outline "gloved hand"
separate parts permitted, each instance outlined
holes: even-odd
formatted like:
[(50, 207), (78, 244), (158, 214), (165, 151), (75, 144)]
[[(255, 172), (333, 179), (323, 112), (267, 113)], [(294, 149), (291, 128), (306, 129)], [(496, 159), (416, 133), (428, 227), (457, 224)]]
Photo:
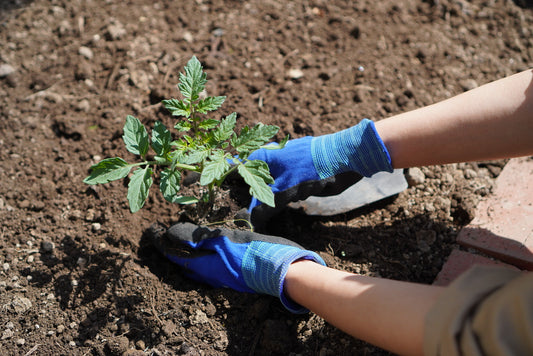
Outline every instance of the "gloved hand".
[(253, 198), (248, 209), (249, 219), (255, 227), (260, 227), (271, 217), (281, 210), (290, 202), (303, 200), (310, 196), (326, 196), (337, 195), (364, 177), (369, 177), (378, 172), (382, 171), (393, 172), (391, 160), (388, 152), (377, 132), (372, 121), (365, 119), (357, 125), (345, 130), (333, 134), (316, 137), (305, 137), (289, 141), (283, 149), (277, 150), (260, 149), (252, 153), (248, 159), (259, 159), (266, 162), (275, 181), (272, 187), (275, 197), (275, 208), (270, 207)]
[(305, 250), (296, 243), (279, 237), (264, 235), (248, 231), (221, 229), (211, 229), (188, 223), (178, 223), (166, 230), (158, 229), (152, 226), (152, 232), (154, 244), (159, 251), (173, 262), (184, 268), (186, 273), (190, 278), (210, 285), (214, 287), (225, 287), (244, 292), (268, 294), (279, 298), (284, 306), (293, 313), (304, 313), (308, 310), (286, 298), (283, 289), (285, 276), (289, 267), (292, 262), (303, 259), (312, 260), (325, 266), (322, 258), (314, 252)]

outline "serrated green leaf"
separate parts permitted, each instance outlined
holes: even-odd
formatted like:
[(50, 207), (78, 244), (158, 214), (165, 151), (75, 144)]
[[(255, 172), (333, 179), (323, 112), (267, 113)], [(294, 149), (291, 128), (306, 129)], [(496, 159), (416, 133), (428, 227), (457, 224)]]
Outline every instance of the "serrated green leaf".
[(211, 119), (207, 119), (200, 122), (198, 127), (201, 129), (206, 130), (210, 130), (214, 128), (218, 125), (220, 121), (219, 120)]
[(260, 148), (262, 148), (270, 150), (275, 150), (284, 148), (289, 139), (289, 135), (287, 135), (279, 144), (277, 143), (270, 143), (266, 145), (261, 146)]
[(215, 181), (220, 179), (231, 167), (222, 151), (216, 158), (210, 161), (205, 164), (200, 178), (200, 185), (207, 185)]
[(184, 155), (184, 154), (182, 150), (176, 150), (172, 152), (171, 151), (170, 156), (172, 163), (170, 167), (171, 170), (174, 170), (176, 166), (177, 163), (181, 163), (183, 159)]
[(198, 100), (200, 93), (205, 89), (206, 77), (206, 73), (203, 72), (201, 63), (194, 55), (189, 61), (185, 67), (185, 74), (180, 73), (180, 83), (178, 84), (178, 88), (182, 94), (186, 99), (188, 103)]
[(268, 184), (273, 184), (274, 180), (271, 175), (270, 172), (268, 164), (265, 161), (261, 160), (247, 160), (244, 165), (245, 165), (247, 169), (254, 172), (254, 174), (262, 179)]
[(177, 123), (176, 123), (174, 127), (176, 129), (181, 132), (185, 132), (190, 130), (192, 128), (192, 124), (190, 122), (186, 121), (181, 121)]
[(164, 157), (169, 151), (171, 146), (171, 134), (169, 130), (165, 126), (165, 125), (158, 121), (156, 121), (153, 128), (152, 133), (152, 147), (158, 156)]
[(289, 141), (290, 135), (286, 135), (288, 136), (285, 136), (279, 144), (279, 147), (280, 149), (285, 147), (288, 141)]
[(130, 171), (132, 166), (122, 159), (123, 158), (116, 157), (114, 158), (107, 158), (92, 166), (91, 167), (91, 172), (89, 176), (85, 178), (83, 182), (90, 185), (107, 183), (116, 180), (124, 178), (128, 175)]
[(228, 140), (234, 132), (234, 130), (236, 123), (236, 118), (237, 116), (235, 112), (232, 113), (225, 118), (221, 120), (220, 125), (214, 131), (214, 137), (218, 142), (222, 142)]
[(201, 140), (203, 144), (206, 148), (213, 149), (217, 148), (218, 142), (215, 140), (214, 135), (214, 130), (208, 130), (210, 131), (200, 132)]
[(189, 146), (190, 145), (194, 143), (194, 139), (191, 137), (187, 135), (183, 135), (182, 137), (186, 142)]
[(166, 157), (168, 156), (163, 157), (159, 156), (154, 156), (154, 160), (160, 165), (167, 165), (169, 161), (170, 160)]
[[(243, 165), (242, 164), (238, 166), (238, 173), (242, 176), (244, 180), (250, 187), (250, 194), (255, 197), (263, 203), (273, 207), (275, 206), (274, 195), (270, 186), (268, 186), (264, 179), (264, 172), (262, 172), (262, 168), (258, 170), (255, 165), (255, 163), (249, 164), (247, 163), (252, 162), (256, 162), (254, 161), (250, 161)], [(269, 180), (269, 182), (273, 182), (273, 180)]]
[(259, 123), (251, 129), (244, 128), (241, 133), (238, 137), (232, 139), (232, 144), (238, 153), (244, 153), (253, 151), (259, 148), (267, 142), (279, 131), (279, 127), (271, 125), (266, 125)]
[(123, 139), (127, 149), (130, 152), (137, 155), (143, 156), (147, 153), (149, 146), (149, 137), (145, 127), (138, 119), (128, 114), (124, 128), (124, 132)]
[(180, 159), (180, 163), (191, 165), (201, 162), (208, 157), (210, 153), (210, 149), (209, 149), (205, 147), (198, 147), (198, 148), (188, 154), (185, 154), (181, 160)]
[(166, 100), (162, 101), (164, 107), (170, 111), (173, 116), (184, 116), (188, 118), (191, 114), (189, 105), (182, 101), (177, 99), (170, 99)]
[(206, 97), (206, 98), (199, 101), (196, 106), (196, 111), (200, 113), (206, 113), (209, 111), (213, 111), (219, 108), (224, 102), (226, 98), (225, 96), (218, 96), (214, 97)]
[(173, 142), (170, 144), (180, 150), (185, 150), (187, 147), (187, 143), (180, 139), (180, 140), (171, 141)]
[(178, 198), (177, 193), (180, 189), (181, 175), (179, 171), (170, 169), (167, 168), (161, 172), (160, 189), (165, 199), (170, 202), (175, 203), (177, 198)]
[(257, 131), (257, 135), (261, 137), (264, 141), (265, 143), (278, 133), (279, 129), (279, 127), (274, 125), (264, 125), (260, 123), (259, 123), (251, 130), (256, 131)]
[(133, 214), (142, 208), (148, 196), (149, 190), (153, 182), (151, 175), (152, 175), (152, 169), (148, 166), (143, 169), (138, 169), (134, 171), (131, 177), (128, 185), (128, 189), (127, 198), (129, 202), (130, 210)]

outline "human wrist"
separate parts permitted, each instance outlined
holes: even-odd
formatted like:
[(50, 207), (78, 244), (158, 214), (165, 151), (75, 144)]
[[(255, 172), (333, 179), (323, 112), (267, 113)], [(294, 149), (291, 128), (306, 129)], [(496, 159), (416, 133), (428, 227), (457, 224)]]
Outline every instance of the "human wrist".
[(374, 124), (371, 120), (363, 119), (359, 124), (339, 132), (333, 134), (315, 137), (311, 144), (311, 150), (314, 164), (320, 178), (326, 178), (343, 172), (354, 171), (364, 176), (369, 177), (378, 172), (384, 171), (391, 172), (393, 171), (391, 159), (386, 147), (379, 135)]
[(243, 278), (247, 286), (256, 292), (273, 296), (278, 297), (286, 309), (293, 313), (299, 314), (308, 312), (307, 309), (296, 303), (286, 296), (284, 292), (284, 285), (287, 273), (291, 265), (296, 261), (309, 261), (315, 264), (325, 265), (323, 259), (315, 252), (302, 249), (292, 246), (269, 243), (267, 242), (256, 241), (251, 243), (243, 257), (242, 262), (242, 270)]
[(301, 293), (305, 291), (305, 284), (317, 270), (326, 267), (313, 261), (301, 259), (293, 262), (289, 267), (285, 276), (283, 292), (286, 298), (299, 305), (303, 305), (304, 298)]

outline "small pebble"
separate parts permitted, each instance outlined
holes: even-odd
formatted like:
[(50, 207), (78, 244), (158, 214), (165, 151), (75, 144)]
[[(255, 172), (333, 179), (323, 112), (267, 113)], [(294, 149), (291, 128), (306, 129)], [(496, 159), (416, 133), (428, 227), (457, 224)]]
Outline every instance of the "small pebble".
[(77, 261), (77, 265), (81, 268), (85, 268), (87, 264), (87, 259), (82, 257), (79, 257)]
[(289, 78), (294, 79), (299, 79), (303, 77), (304, 75), (303, 71), (299, 69), (290, 69), (287, 73)]
[(57, 333), (60, 334), (64, 332), (65, 328), (65, 326), (63, 325), (58, 325), (56, 329)]
[(53, 242), (47, 241), (43, 241), (41, 245), (43, 252), (48, 252), (46, 253), (52, 252), (55, 248), (55, 244)]
[(136, 347), (141, 350), (144, 350), (146, 347), (145, 342), (142, 340), (138, 340), (136, 343)]
[(10, 311), (17, 314), (22, 314), (26, 312), (32, 307), (32, 303), (31, 302), (28, 298), (16, 295), (11, 301), (8, 305)]
[(416, 167), (412, 168), (409, 168), (406, 175), (406, 178), (410, 186), (414, 186), (425, 183), (425, 175), (420, 168)]
[(0, 78), (2, 78), (6, 77), (11, 74), (15, 72), (15, 70), (11, 65), (7, 64), (1, 64), (0, 67)]
[(471, 79), (466, 79), (468, 80), (461, 81), (460, 84), (462, 88), (464, 91), (468, 91), (478, 87), (479, 86), (477, 82), (475, 80)]
[(12, 337), (13, 337), (14, 333), (11, 329), (6, 329), (2, 334), (1, 339), (3, 340), (8, 339)]
[(191, 43), (193, 42), (193, 37), (191, 33), (187, 31), (183, 34), (183, 38), (186, 42)]
[(23, 346), (25, 343), (25, 339), (21, 338), (18, 339), (14, 342), (19, 346)]
[(107, 27), (107, 34), (110, 40), (118, 40), (124, 36), (127, 32), (121, 23), (114, 23), (116, 24), (112, 24)]
[(225, 32), (224, 30), (220, 28), (217, 28), (213, 30), (212, 33), (215, 37), (221, 37), (223, 36)]
[(80, 111), (85, 112), (89, 112), (90, 110), (90, 104), (88, 100), (86, 99), (81, 99), (77, 104), (77, 109)]
[(478, 176), (477, 172), (472, 169), (467, 169), (464, 171), (464, 175), (466, 179), (472, 179), (477, 177)]
[(92, 59), (94, 55), (93, 56), (93, 52), (89, 47), (83, 46), (79, 48), (78, 53), (87, 59), (91, 60)]

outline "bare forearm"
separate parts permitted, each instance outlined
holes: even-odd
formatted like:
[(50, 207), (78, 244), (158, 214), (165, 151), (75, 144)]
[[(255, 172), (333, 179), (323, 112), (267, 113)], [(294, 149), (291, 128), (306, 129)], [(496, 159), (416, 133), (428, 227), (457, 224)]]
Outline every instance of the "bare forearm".
[(333, 325), (353, 336), (398, 354), (421, 355), (423, 348), (424, 321), (427, 313), (443, 288), (357, 275), (328, 268), (309, 261), (301, 261), (291, 265), (285, 279), (285, 292), (295, 301), (319, 315)]
[(391, 156), (393, 166), (397, 168), (503, 158), (529, 155), (533, 155), (533, 70), (528, 70), (485, 85), (438, 103), (377, 122), (376, 127)]

